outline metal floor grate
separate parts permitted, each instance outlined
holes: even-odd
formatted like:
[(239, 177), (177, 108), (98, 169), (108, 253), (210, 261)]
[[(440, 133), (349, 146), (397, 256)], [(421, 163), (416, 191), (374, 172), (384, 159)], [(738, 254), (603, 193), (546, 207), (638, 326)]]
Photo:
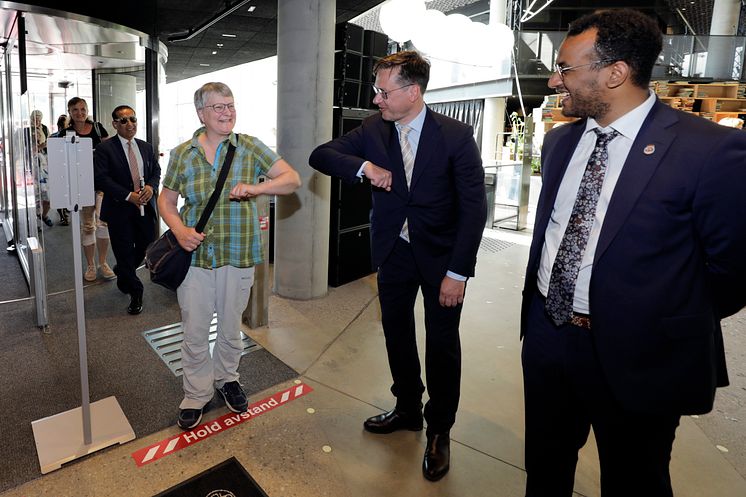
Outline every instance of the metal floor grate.
[[(151, 330), (147, 330), (141, 333), (146, 341), (172, 372), (177, 377), (182, 375), (181, 360), (181, 352), (182, 334), (181, 322)], [(243, 349), (242, 356), (261, 348), (258, 344), (241, 332), (243, 344)], [(209, 342), (209, 348), (211, 355), (213, 350), (216, 339), (217, 331), (217, 317), (215, 313), (210, 325)]]
[(484, 237), (483, 236), (480, 246), (480, 250), (484, 250), (492, 253), (496, 253), (507, 248), (514, 246), (516, 244), (502, 240)]

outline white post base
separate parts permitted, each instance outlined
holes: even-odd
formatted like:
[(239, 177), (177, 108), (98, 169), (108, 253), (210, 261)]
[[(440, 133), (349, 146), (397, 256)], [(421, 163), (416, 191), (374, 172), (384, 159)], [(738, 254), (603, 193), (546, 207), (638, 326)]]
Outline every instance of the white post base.
[(89, 445), (84, 444), (82, 413), (83, 408), (79, 407), (48, 417), (31, 422), (42, 475), (60, 468), (65, 463), (97, 451), (111, 445), (125, 443), (135, 438), (134, 431), (125, 416), (115, 397), (111, 396), (90, 404), (91, 414), (91, 430), (92, 440)]

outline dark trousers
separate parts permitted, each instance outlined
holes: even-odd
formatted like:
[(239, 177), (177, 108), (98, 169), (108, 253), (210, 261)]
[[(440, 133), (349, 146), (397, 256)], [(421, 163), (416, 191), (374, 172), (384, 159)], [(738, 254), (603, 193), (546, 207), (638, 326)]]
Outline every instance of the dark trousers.
[(393, 384), (391, 390), (397, 401), (397, 408), (405, 411), (420, 408), (421, 397), (425, 389), (421, 377), (421, 369), (416, 341), (414, 307), (418, 291), (422, 291), (425, 314), (425, 367), (429, 399), (425, 406), (424, 414), (429, 430), (435, 432), (447, 431), (454, 423), (460, 395), (461, 356), (459, 333), (459, 323), (462, 306), (444, 307), (439, 304), (440, 288), (427, 283), (419, 270), (409, 243), (399, 238), (387, 261), (379, 268), (378, 277), (379, 298), (382, 314), (382, 321)]
[(585, 444), (592, 426), (599, 453), (602, 497), (672, 497), (669, 470), (670, 454), (680, 416), (628, 412), (617, 403), (606, 381), (594, 347), (593, 331), (571, 325), (555, 326), (544, 312), (544, 299), (536, 293), (532, 301), (522, 350), (525, 402), (525, 460), (527, 475), (526, 497), (568, 497), (572, 496), (578, 450)]
[(146, 248), (155, 238), (156, 231), (155, 218), (146, 211), (146, 216), (140, 216), (139, 211), (134, 206), (126, 205), (134, 212), (107, 222), (108, 226), (111, 247), (116, 260), (116, 266), (114, 271), (117, 276), (117, 288), (125, 294), (136, 295), (142, 295), (144, 286), (136, 274), (136, 269), (143, 262)]

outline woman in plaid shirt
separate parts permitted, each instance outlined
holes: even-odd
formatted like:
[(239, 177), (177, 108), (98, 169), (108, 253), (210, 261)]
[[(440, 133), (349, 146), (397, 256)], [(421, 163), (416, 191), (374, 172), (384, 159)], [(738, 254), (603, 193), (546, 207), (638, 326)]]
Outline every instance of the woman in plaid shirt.
[[(236, 118), (233, 95), (229, 87), (222, 83), (207, 83), (195, 92), (194, 100), (197, 113), (203, 126), (196, 131), (191, 139), (175, 148), (172, 152), (158, 203), (161, 216), (185, 250), (193, 251), (192, 264), (184, 281), (177, 291), (183, 324), (182, 360), (184, 397), (181, 403), (178, 424), (182, 429), (191, 429), (199, 424), (204, 407), (218, 390), (231, 412), (245, 412), (249, 403), (239, 381), (238, 367), (243, 346), (240, 333), (241, 315), (247, 304), (254, 277), (254, 266), (263, 260), (259, 221), (254, 198), (259, 195), (281, 195), (291, 193), (301, 185), (299, 174), (291, 166), (257, 138), (233, 132)], [(220, 198), (203, 232), (198, 234), (194, 228), (213, 191), (230, 142), (236, 147), (235, 155)], [(208, 341), (211, 319), (215, 311), (218, 319), (216, 344), (211, 358)], [(179, 212), (177, 205), (178, 196), (184, 197), (184, 204)], [(267, 176), (271, 180), (259, 183), (261, 175)]]

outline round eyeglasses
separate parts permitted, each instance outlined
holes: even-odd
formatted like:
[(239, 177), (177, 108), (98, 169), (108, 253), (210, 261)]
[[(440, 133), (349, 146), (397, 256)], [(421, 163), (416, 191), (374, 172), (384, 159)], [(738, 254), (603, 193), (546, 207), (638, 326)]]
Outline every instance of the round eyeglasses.
[(560, 79), (564, 80), (564, 75), (568, 72), (580, 68), (597, 64), (607, 64), (613, 61), (610, 60), (595, 60), (597, 61), (592, 61), (588, 63), (571, 66), (562, 66), (558, 64), (554, 64), (554, 71), (559, 74)]
[(232, 103), (225, 104), (223, 103), (217, 103), (219, 104), (207, 105), (203, 106), (206, 107), (212, 108), (213, 111), (219, 114), (220, 114), (228, 110), (232, 112), (235, 110), (235, 105)]
[(415, 83), (411, 83), (391, 90), (384, 90), (374, 85), (372, 85), (373, 90), (376, 95), (381, 95), (383, 99), (383, 100), (387, 100), (388, 98), (389, 93), (405, 88), (415, 85), (413, 84)]

